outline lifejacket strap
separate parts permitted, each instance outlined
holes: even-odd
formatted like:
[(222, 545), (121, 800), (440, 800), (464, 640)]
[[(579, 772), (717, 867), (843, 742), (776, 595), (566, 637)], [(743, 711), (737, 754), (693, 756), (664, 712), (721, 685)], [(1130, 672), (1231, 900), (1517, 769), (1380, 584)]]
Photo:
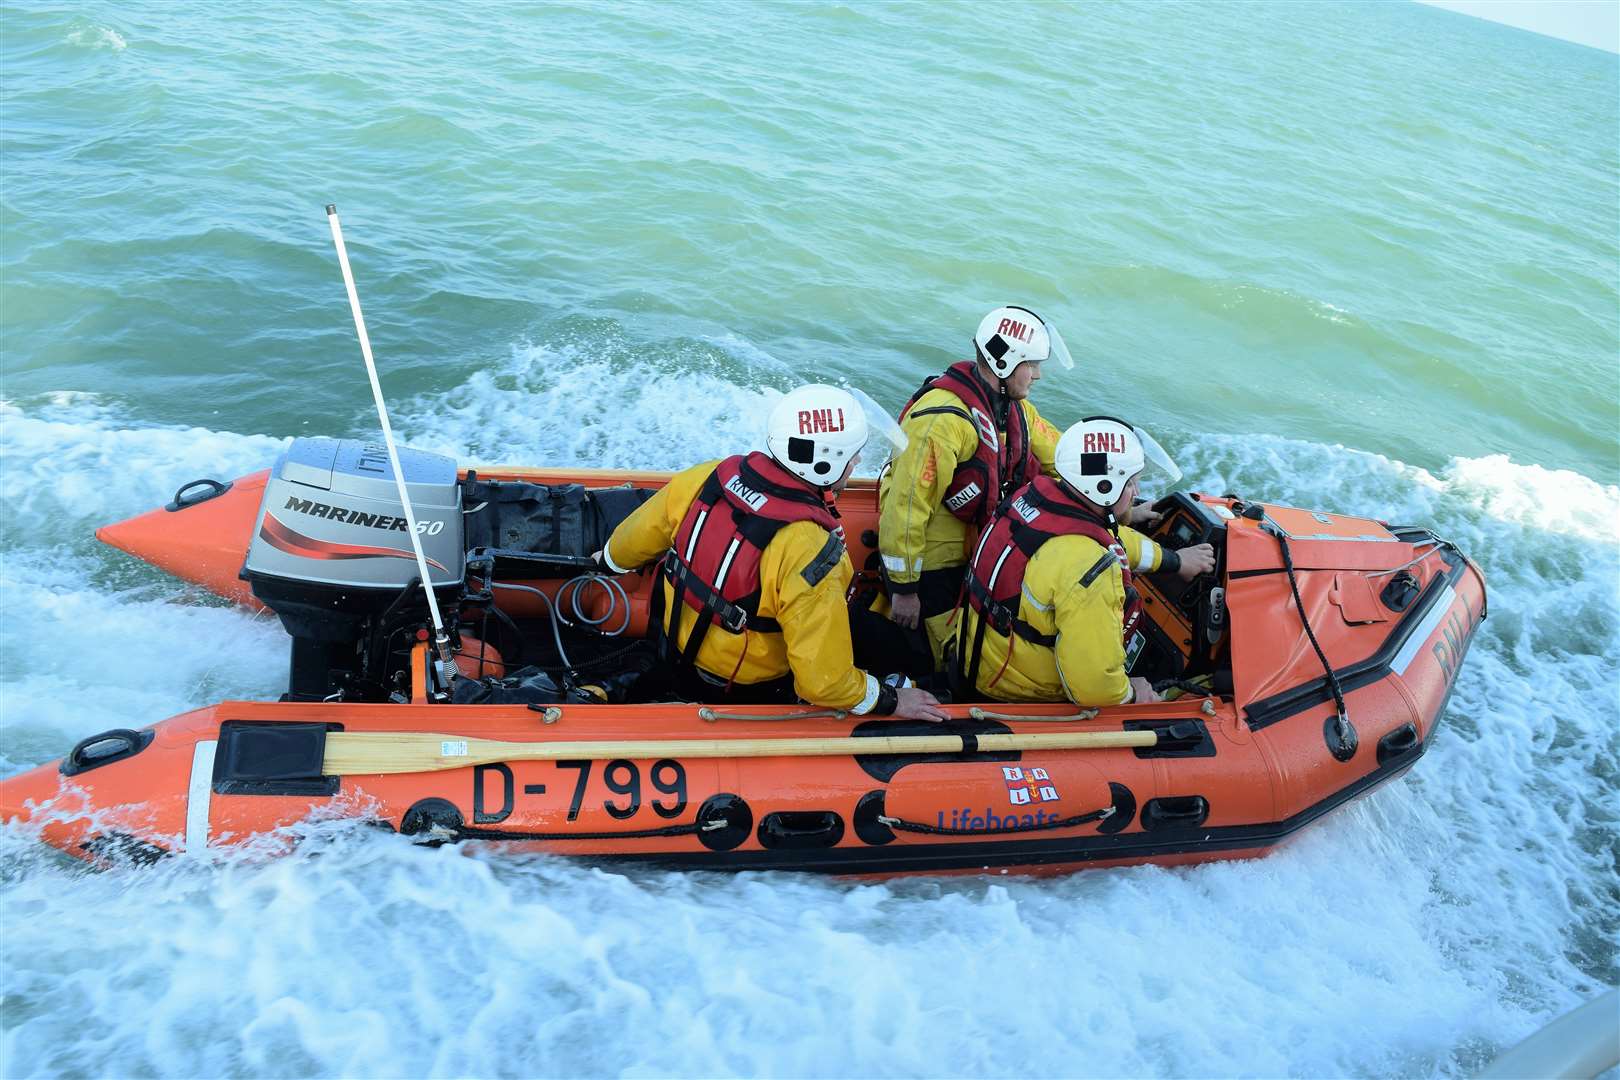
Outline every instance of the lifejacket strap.
[(782, 633), (780, 623), (775, 619), (751, 613), (743, 606), (726, 600), (703, 581), (672, 550), (664, 563), (666, 574), (676, 588), (678, 601), (681, 593), (690, 591), (700, 611), (708, 614), (730, 633), (739, 634), (746, 630), (765, 633)]

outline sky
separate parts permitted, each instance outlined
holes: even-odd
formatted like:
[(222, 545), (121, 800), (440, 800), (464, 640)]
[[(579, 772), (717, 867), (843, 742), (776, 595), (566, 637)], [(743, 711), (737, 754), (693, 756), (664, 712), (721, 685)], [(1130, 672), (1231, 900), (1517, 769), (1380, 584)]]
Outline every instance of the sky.
[(1430, 5), (1620, 54), (1620, 0), (1418, 0)]

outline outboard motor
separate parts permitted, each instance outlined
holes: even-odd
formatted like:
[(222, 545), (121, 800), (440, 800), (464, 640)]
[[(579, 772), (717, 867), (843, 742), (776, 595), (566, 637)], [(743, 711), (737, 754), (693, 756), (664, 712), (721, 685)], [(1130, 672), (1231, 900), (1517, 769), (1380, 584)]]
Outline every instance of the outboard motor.
[[(342, 693), (364, 680), (386, 696), (392, 671), (387, 670), (390, 655), (411, 645), (409, 632), (427, 623), (426, 607), (389, 458), (384, 446), (353, 440), (297, 438), (275, 464), (267, 484), (242, 575), (256, 598), (275, 611), (294, 640), (288, 699), (321, 700)], [(464, 587), (465, 553), (460, 487), (452, 458), (400, 447), (400, 463), (418, 519), (415, 523), (441, 610), (455, 612)]]

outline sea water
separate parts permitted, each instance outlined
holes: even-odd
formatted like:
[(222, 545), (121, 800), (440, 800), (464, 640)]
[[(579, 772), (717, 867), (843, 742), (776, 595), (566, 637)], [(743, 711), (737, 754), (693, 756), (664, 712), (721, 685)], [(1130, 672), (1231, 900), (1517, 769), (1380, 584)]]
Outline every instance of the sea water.
[(183, 482), (260, 469), (295, 435), (373, 436), (377, 427), (322, 207), (336, 202), (401, 440), (469, 462), (675, 469), (752, 445), (762, 408), (801, 380), (852, 380), (895, 409), (924, 376), (961, 357), (984, 310), (1024, 302), (1059, 325), (1080, 363), (1039, 383), (1034, 400), (1055, 423), (1106, 411), (1144, 423), (1176, 454), (1191, 488), (1432, 525), (1485, 568), (1490, 605), (1433, 746), (1409, 774), (1320, 822), (1267, 859), (1192, 867), (872, 883), (775, 874), (683, 875), (427, 848), (342, 823), (310, 822), (293, 854), (93, 872), (0, 829), (0, 1075), (11, 1076), (1462, 1075), (1616, 979), (1620, 612), (1620, 69), (1614, 55), (1409, 5), (186, 5), (91, 2), (0, 6), (0, 771), (48, 762), (85, 735), (232, 698), (273, 698), (285, 687), (287, 639), (275, 619), (235, 610), (93, 541), (93, 528), (164, 503)]

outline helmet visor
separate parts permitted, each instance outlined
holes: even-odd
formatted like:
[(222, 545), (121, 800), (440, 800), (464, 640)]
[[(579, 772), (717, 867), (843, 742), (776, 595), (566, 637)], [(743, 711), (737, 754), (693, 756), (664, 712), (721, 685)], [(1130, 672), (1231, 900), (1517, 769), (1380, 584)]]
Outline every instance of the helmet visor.
[(869, 435), (880, 435), (892, 448), (893, 454), (904, 450), (907, 444), (907, 437), (894, 417), (865, 392), (855, 387), (847, 385), (843, 388), (854, 397), (861, 407), (868, 426)]
[(1074, 366), (1074, 361), (1060, 333), (1052, 323), (1042, 320), (1048, 336), (1050, 345), (1048, 360), (1056, 360), (1059, 366), (1065, 370), (1072, 370)]
[(1169, 455), (1155, 439), (1141, 428), (1132, 425), (1132, 429), (1140, 443), (1147, 468), (1144, 470), (1154, 482), (1165, 486), (1175, 485), (1182, 477), (1182, 472)]

